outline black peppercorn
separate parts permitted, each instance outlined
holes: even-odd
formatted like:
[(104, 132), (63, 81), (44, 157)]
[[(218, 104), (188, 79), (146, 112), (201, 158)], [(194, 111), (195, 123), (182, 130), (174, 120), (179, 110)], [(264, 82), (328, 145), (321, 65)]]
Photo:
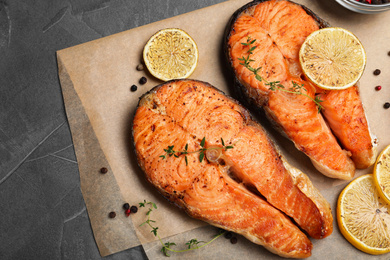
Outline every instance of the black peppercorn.
[(130, 207), (129, 203), (125, 203), (123, 206), (124, 209), (126, 210), (130, 208)]
[(108, 172), (108, 169), (106, 167), (102, 167), (100, 170), (101, 173), (104, 174)]
[(130, 89), (133, 93), (134, 92), (137, 90), (137, 86), (136, 85), (132, 85)]
[(236, 244), (238, 241), (239, 240), (235, 237), (232, 237), (230, 240), (230, 241), (232, 244)]
[(115, 218), (116, 217), (116, 213), (114, 212), (110, 212), (109, 215), (110, 218)]
[(373, 73), (374, 75), (378, 75), (382, 72), (378, 69), (377, 69), (376, 70), (375, 69)]
[(146, 83), (147, 81), (146, 77), (141, 77), (139, 81), (140, 84), (142, 85)]
[(130, 210), (132, 214), (133, 213), (137, 213), (138, 209), (136, 206), (131, 206)]
[(233, 233), (232, 232), (229, 232), (225, 233), (224, 237), (227, 239), (231, 239), (233, 237)]
[(390, 108), (390, 103), (388, 102), (387, 101), (384, 105), (385, 110), (386, 109)]

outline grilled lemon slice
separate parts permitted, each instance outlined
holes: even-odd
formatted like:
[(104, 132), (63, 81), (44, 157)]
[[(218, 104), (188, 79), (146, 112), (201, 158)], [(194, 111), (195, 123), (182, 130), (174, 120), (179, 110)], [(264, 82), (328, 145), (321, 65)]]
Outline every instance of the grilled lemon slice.
[(360, 250), (367, 253), (377, 255), (390, 252), (390, 205), (385, 202), (379, 195), (374, 183), (372, 174), (366, 174), (352, 181), (341, 193), (338, 200), (337, 209), (337, 219), (340, 231), (347, 240), (353, 245)]
[(299, 58), (302, 69), (307, 78), (320, 88), (331, 90), (338, 89), (345, 89), (356, 84), (361, 77), (364, 71), (366, 63), (366, 54), (362, 44), (354, 34), (345, 29), (336, 27), (330, 27), (315, 31), (308, 36), (302, 45), (299, 54)]
[(145, 46), (143, 52), (143, 58), (146, 66), (151, 74), (160, 80), (167, 81), (173, 79), (180, 79), (189, 77), (196, 68), (198, 60), (198, 49), (194, 40), (183, 30), (175, 28), (166, 28), (168, 29), (163, 29), (154, 34), (148, 41)]
[(390, 145), (388, 145), (380, 154), (377, 159), (374, 168), (374, 182), (380, 196), (390, 205)]

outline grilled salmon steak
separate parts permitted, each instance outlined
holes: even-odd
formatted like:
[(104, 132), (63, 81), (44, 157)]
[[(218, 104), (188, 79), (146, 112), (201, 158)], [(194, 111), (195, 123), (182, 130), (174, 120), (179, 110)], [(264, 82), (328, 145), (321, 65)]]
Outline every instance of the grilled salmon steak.
[[(293, 141), (296, 147), (310, 158), (316, 168), (326, 176), (349, 180), (354, 176), (355, 168), (367, 168), (373, 164), (376, 156), (373, 139), (370, 134), (367, 121), (357, 87), (344, 90), (324, 91), (311, 84), (303, 75), (299, 60), (299, 50), (306, 37), (313, 32), (329, 25), (304, 6), (285, 0), (257, 0), (244, 6), (235, 12), (227, 28), (224, 46), (228, 61), (235, 77), (235, 86), (240, 89), (242, 98), (258, 108), (262, 108), (266, 115), (283, 134)], [(283, 85), (285, 90), (299, 89), (306, 96), (289, 93), (278, 88), (271, 89), (269, 82)], [(257, 73), (264, 79), (260, 81), (245, 64), (245, 58), (252, 68), (260, 68)], [(324, 108), (323, 113), (318, 113), (318, 108), (313, 100), (317, 97), (322, 100), (321, 104)]]
[(301, 229), (314, 238), (323, 238), (331, 234), (333, 229), (330, 205), (312, 184), (307, 176), (286, 162), (261, 126), (252, 119), (248, 111), (237, 102), (205, 82), (190, 80), (173, 80), (156, 87), (141, 98), (133, 120), (133, 138), (138, 162), (150, 183), (154, 185), (163, 196), (187, 212), (190, 216), (207, 222), (218, 227), (235, 232), (281, 256), (298, 258), (311, 256), (312, 243)]

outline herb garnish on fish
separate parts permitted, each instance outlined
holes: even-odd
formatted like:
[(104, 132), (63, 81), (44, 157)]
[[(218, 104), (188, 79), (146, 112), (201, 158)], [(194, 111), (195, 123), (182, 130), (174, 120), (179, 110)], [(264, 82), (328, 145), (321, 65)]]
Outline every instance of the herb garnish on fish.
[(313, 98), (301, 91), (303, 90), (307, 91), (303, 84), (299, 84), (293, 81), (292, 82), (293, 86), (287, 90), (279, 81), (274, 81), (270, 82), (263, 78), (259, 73), (262, 67), (254, 68), (249, 64), (256, 60), (250, 59), (250, 56), (256, 48), (258, 46), (253, 46), (257, 39), (252, 39), (249, 35), (247, 38), (247, 42), (241, 44), (249, 47), (248, 53), (247, 57), (238, 58), (238, 60), (242, 61), (241, 65), (245, 67), (254, 74), (256, 79), (261, 82), (264, 81), (265, 85), (269, 86), (269, 90), (273, 91), (278, 90), (294, 94), (306, 96), (310, 99), (316, 104), (318, 108), (319, 113), (323, 108), (320, 103), (324, 101), (317, 96), (313, 100)]
[(177, 158), (182, 155), (185, 155), (185, 161), (187, 166), (188, 164), (187, 154), (196, 153), (200, 152), (199, 153), (199, 161), (202, 162), (205, 156), (205, 151), (210, 150), (224, 150), (233, 149), (235, 144), (239, 141), (231, 145), (226, 145), (222, 137), (221, 139), (222, 147), (213, 147), (205, 148), (205, 142), (206, 140), (204, 136), (200, 144), (201, 148), (199, 150), (193, 151), (188, 151), (188, 145), (187, 143), (183, 151), (175, 151), (174, 149), (174, 145), (170, 146), (169, 145), (167, 149), (164, 149), (165, 153), (164, 155), (160, 155), (161, 158), (166, 159), (167, 156), (171, 157), (172, 156), (176, 157)]

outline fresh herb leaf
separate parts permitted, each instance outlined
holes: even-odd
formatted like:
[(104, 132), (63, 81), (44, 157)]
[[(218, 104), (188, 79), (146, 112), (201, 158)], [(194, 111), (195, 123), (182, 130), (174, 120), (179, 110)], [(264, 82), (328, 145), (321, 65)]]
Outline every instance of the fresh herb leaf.
[[(226, 232), (222, 230), (220, 230), (218, 234), (211, 239), (211, 240), (207, 242), (201, 241), (196, 240), (198, 239), (192, 239), (186, 243), (187, 247), (186, 249), (180, 250), (175, 250), (170, 247), (175, 246), (177, 245), (173, 242), (168, 242), (164, 243), (158, 233), (158, 227), (153, 226), (151, 223), (157, 222), (150, 219), (150, 213), (154, 210), (152, 209), (157, 209), (157, 205), (155, 203), (144, 200), (144, 202), (139, 203), (140, 207), (146, 207), (146, 205), (149, 205), (149, 211), (145, 214), (148, 216), (146, 221), (145, 221), (139, 226), (143, 226), (145, 224), (149, 225), (151, 229), (151, 233), (153, 233), (159, 240), (162, 246), (161, 251), (164, 255), (169, 257), (170, 256), (169, 252), (173, 252), (180, 253), (192, 250), (199, 249), (211, 243), (218, 238), (224, 234)], [(200, 243), (204, 243), (200, 246), (199, 245)]]
[(203, 151), (201, 151), (199, 155), (199, 161), (202, 162), (204, 158), (205, 155)]
[(205, 146), (205, 137), (203, 137), (203, 139), (201, 141), (200, 146), (203, 147)]
[[(264, 81), (266, 86), (269, 86), (269, 90), (274, 91), (278, 90), (294, 94), (301, 95), (305, 96), (310, 99), (316, 104), (318, 109), (318, 113), (323, 109), (324, 109), (320, 103), (323, 102), (318, 96), (312, 97), (306, 94), (307, 90), (302, 83), (300, 86), (297, 82), (292, 81), (293, 86), (291, 88), (287, 89), (278, 81), (269, 82), (260, 75), (259, 72), (261, 69), (261, 67), (255, 69), (249, 64), (255, 60), (250, 59), (250, 55), (254, 53), (253, 52), (257, 46), (251, 46), (255, 43), (256, 39), (252, 39), (249, 35), (247, 41), (241, 44), (249, 47), (248, 53), (247, 57), (242, 56), (241, 58), (238, 58), (238, 60), (243, 62), (239, 64), (245, 67), (254, 74), (256, 79), (261, 82)], [(303, 89), (306, 92), (302, 92)]]
[(151, 232), (156, 236), (157, 236), (157, 233), (158, 227), (153, 227)]
[(186, 244), (188, 247), (188, 249), (192, 248), (196, 249), (200, 248), (198, 246), (199, 243), (206, 243), (203, 241), (199, 241), (196, 239), (191, 239), (191, 240), (186, 243)]
[(166, 159), (166, 155), (171, 156), (172, 154), (177, 158), (181, 156), (181, 155), (185, 155), (184, 157), (186, 165), (188, 166), (188, 161), (187, 154), (195, 153), (199, 153), (199, 161), (201, 162), (204, 160), (205, 156), (205, 152), (210, 149), (219, 149), (224, 150), (233, 149), (235, 144), (227, 146), (226, 146), (224, 141), (222, 137), (221, 139), (222, 147), (218, 147), (206, 148), (205, 146), (206, 142), (206, 138), (204, 136), (200, 143), (201, 148), (199, 150), (193, 151), (188, 151), (188, 144), (186, 144), (184, 150), (182, 151), (177, 151), (173, 150), (174, 146), (175, 145), (170, 146), (166, 149), (163, 150), (167, 153), (163, 155), (158, 156), (164, 159)]

